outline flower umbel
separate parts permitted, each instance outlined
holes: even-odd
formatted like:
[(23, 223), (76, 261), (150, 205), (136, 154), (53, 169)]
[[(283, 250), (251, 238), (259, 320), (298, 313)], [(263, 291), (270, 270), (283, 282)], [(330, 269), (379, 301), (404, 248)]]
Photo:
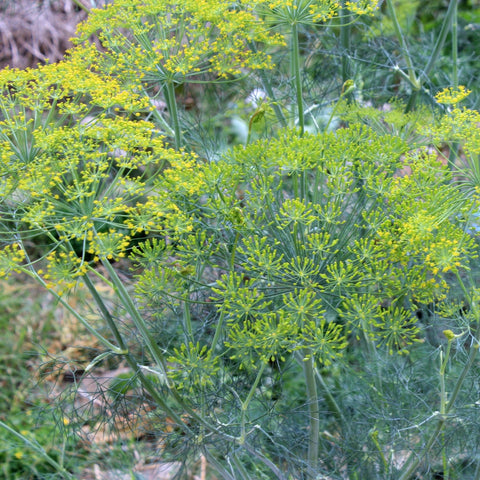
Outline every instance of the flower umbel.
[(464, 86), (460, 86), (456, 88), (449, 87), (442, 90), (435, 95), (435, 98), (439, 104), (452, 105), (456, 104), (460, 102), (470, 95), (471, 91)]

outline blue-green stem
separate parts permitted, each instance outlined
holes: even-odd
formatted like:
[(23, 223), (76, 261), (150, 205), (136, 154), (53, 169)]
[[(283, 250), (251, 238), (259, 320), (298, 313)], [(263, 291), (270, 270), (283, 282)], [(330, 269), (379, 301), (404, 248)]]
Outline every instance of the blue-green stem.
[[(442, 350), (440, 353), (440, 414), (445, 417), (446, 413), (446, 409), (448, 401), (447, 394), (445, 386), (445, 374), (447, 365), (449, 358), (452, 343), (452, 339), (449, 337), (446, 352), (444, 357)], [(445, 426), (446, 425), (442, 424), (441, 435), (442, 454), (443, 472), (443, 476), (444, 480), (449, 480), (449, 473), (448, 460), (446, 451)]]
[(126, 353), (122, 348), (113, 344), (102, 335), (81, 315), (60, 295), (50, 288), (40, 275), (33, 269), (21, 268), (22, 271), (32, 277), (46, 290), (53, 295), (55, 299), (85, 327), (89, 333), (90, 333), (101, 343), (115, 354), (119, 354), (120, 355)]
[(328, 130), (340, 103), (340, 100), (354, 90), (355, 86), (355, 84), (353, 80), (349, 79), (343, 83), (342, 88), (339, 99), (338, 100), (335, 104), (331, 111), (329, 118), (325, 127), (324, 132), (328, 132)]
[(480, 480), (480, 461), (477, 465), (475, 472), (475, 474), (473, 480)]
[(298, 122), (301, 137), (304, 133), (304, 108), (303, 99), (302, 80), (300, 68), (300, 56), (299, 45), (298, 26), (295, 22), (292, 26), (291, 36), (292, 34), (290, 54), (291, 71), (295, 87)]
[(237, 231), (235, 235), (235, 238), (233, 243), (232, 250), (230, 257), (230, 267), (232, 270), (234, 269), (236, 252), (238, 243), (240, 237), (240, 233)]
[(331, 412), (336, 419), (339, 424), (343, 427), (347, 424), (346, 420), (338, 404), (329, 389), (320, 371), (316, 367), (315, 371), (317, 380), (319, 383), (324, 393), (326, 402), (328, 405)]
[(102, 315), (113, 334), (117, 342), (122, 350), (119, 354), (123, 355), (130, 367), (137, 375), (140, 382), (145, 389), (162, 409), (183, 428), (187, 432), (191, 431), (189, 428), (177, 413), (173, 411), (159, 394), (155, 386), (143, 373), (139, 368), (136, 360), (129, 352), (128, 347), (117, 327), (113, 318), (98, 292), (95, 286), (87, 276), (84, 276), (84, 282), (92, 295)]
[(183, 142), (182, 137), (180, 126), (175, 90), (175, 85), (173, 80), (167, 80), (164, 86), (164, 94), (174, 134), (174, 146), (178, 151), (181, 147)]
[[(452, 0), (453, 9), (451, 21), (452, 23), (452, 87), (457, 89), (458, 85), (458, 15), (457, 11), (458, 7), (457, 0)], [(449, 154), (449, 165), (452, 170), (455, 164), (455, 161), (458, 155), (459, 148), (459, 144), (455, 142), (451, 146)]]
[(121, 354), (128, 354), (128, 348), (123, 338), (118, 329), (114, 320), (109, 311), (98, 292), (96, 287), (88, 276), (89, 275), (84, 275), (83, 280), (98, 307), (103, 318), (106, 322), (114, 337), (121, 350)]
[[(458, 0), (450, 0), (449, 6), (445, 15), (440, 32), (438, 36), (432, 53), (429, 57), (429, 60), (423, 69), (419, 79), (420, 85), (419, 89), (414, 89), (410, 96), (409, 101), (405, 109), (407, 112), (413, 109), (419, 91), (422, 85), (428, 77), (441, 54), (444, 46), (447, 35), (453, 22), (456, 22), (457, 16), (457, 10)], [(453, 69), (457, 69), (456, 61)]]
[(236, 480), (234, 476), (224, 468), (224, 466), (217, 460), (216, 451), (213, 455), (209, 449), (204, 446), (201, 450), (203, 454), (204, 454), (210, 465), (214, 469), (221, 475), (224, 480)]
[(245, 443), (246, 437), (246, 431), (245, 427), (246, 423), (246, 413), (248, 409), (250, 403), (255, 393), (266, 366), (266, 362), (262, 361), (261, 365), (257, 373), (257, 375), (248, 395), (244, 402), (242, 402), (241, 409), (241, 435), (238, 441), (239, 444), (242, 445)]
[(457, 0), (453, 0), (453, 9), (451, 21), (452, 23), (452, 85), (454, 88), (458, 88), (458, 5)]
[(350, 65), (350, 59), (348, 55), (350, 48), (351, 24), (347, 20), (348, 15), (346, 7), (342, 7), (340, 11), (340, 18), (341, 22), (340, 29), (340, 39), (342, 47), (342, 82), (345, 83), (350, 77), (351, 66)]
[(193, 330), (191, 318), (190, 307), (187, 299), (183, 303), (183, 313), (184, 323), (185, 335), (187, 339), (187, 343), (189, 342), (193, 342)]
[(392, 0), (386, 0), (387, 9), (390, 17), (392, 21), (395, 32), (397, 38), (400, 43), (403, 55), (407, 68), (407, 74), (410, 82), (414, 90), (419, 90), (421, 85), (416, 76), (412, 60), (409, 52), (408, 47), (399, 22), (396, 13), (394, 5)]
[(213, 354), (215, 354), (215, 350), (221, 335), (223, 328), (225, 314), (225, 310), (222, 308), (219, 319), (217, 323), (216, 329), (215, 332), (214, 337), (211, 344), (211, 350)]
[[(287, 121), (284, 115), (281, 107), (279, 103), (276, 99), (275, 93), (270, 82), (271, 75), (267, 75), (264, 70), (259, 70), (258, 74), (262, 83), (264, 89), (267, 94), (268, 98), (278, 120), (283, 128), (287, 127), (288, 125)], [(250, 42), (250, 47), (255, 54), (258, 51), (254, 42)]]
[(315, 363), (312, 352), (307, 349), (303, 352), (303, 359), (301, 359), (304, 372), (304, 376), (306, 384), (306, 394), (309, 413), (309, 433), (307, 458), (308, 460), (308, 478), (316, 478), (316, 474), (311, 472), (316, 472), (318, 462), (319, 450), (320, 416), (318, 394), (315, 376)]
[(79, 0), (73, 0), (73, 3), (78, 7), (85, 11), (85, 12), (90, 13), (91, 11), (90, 9)]
[(234, 451), (231, 456), (232, 461), (238, 472), (239, 476), (236, 480), (251, 480), (251, 478), (248, 472)]
[(453, 22), (456, 17), (457, 13), (457, 8), (458, 0), (450, 0), (449, 6), (445, 15), (443, 23), (432, 53), (429, 58), (429, 60), (422, 72), (422, 81), (427, 78), (441, 54), (444, 46), (447, 35)]
[(161, 369), (161, 373), (166, 376), (166, 361), (162, 351), (153, 338), (144, 320), (138, 311), (122, 281), (118, 276), (115, 270), (107, 259), (102, 259), (101, 261), (108, 273), (116, 293), (121, 301), (123, 306), (127, 312), (146, 343), (146, 345), (157, 367)]
[[(168, 383), (168, 378), (166, 374), (166, 362), (164, 354), (151, 335), (145, 322), (139, 313), (125, 287), (112, 266), (108, 260), (104, 259), (102, 263), (106, 269), (109, 275), (115, 291), (128, 314), (139, 331), (159, 370), (160, 376)], [(160, 396), (149, 379), (144, 376), (142, 371), (138, 369), (138, 365), (133, 357), (127, 353), (125, 357), (132, 368), (139, 376), (141, 382), (159, 405), (178, 422), (181, 427), (188, 431), (191, 431), (186, 424), (181, 419), (166, 403)], [(233, 439), (229, 436), (220, 432), (213, 426), (208, 423), (201, 415), (186, 404), (178, 393), (173, 385), (167, 383), (170, 392), (183, 410), (200, 423), (205, 426), (208, 431), (220, 434), (227, 439)]]
[(280, 468), (279, 468), (256, 448), (253, 447), (246, 443), (244, 446), (245, 450), (247, 450), (251, 456), (256, 458), (261, 461), (264, 465), (272, 471), (274, 475), (277, 480), (288, 480), (292, 477), (287, 477)]
[(32, 450), (42, 458), (50, 465), (67, 480), (75, 480), (75, 477), (67, 471), (64, 467), (54, 460), (36, 440), (31, 440), (5, 423), (0, 420), (0, 427), (4, 429), (24, 443), (28, 448)]

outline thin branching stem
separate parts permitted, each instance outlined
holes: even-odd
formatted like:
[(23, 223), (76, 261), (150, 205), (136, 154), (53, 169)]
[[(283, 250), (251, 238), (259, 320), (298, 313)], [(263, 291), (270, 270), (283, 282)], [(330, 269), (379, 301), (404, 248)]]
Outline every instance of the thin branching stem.
[(175, 85), (173, 81), (167, 80), (164, 87), (164, 93), (167, 106), (170, 117), (174, 135), (174, 144), (176, 149), (179, 150), (182, 146), (183, 143), (178, 111), (175, 89)]

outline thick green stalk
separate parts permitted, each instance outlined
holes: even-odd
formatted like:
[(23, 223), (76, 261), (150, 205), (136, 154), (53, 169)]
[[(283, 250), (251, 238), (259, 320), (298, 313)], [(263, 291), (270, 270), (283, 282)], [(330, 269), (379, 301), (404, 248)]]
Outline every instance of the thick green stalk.
[(452, 85), (454, 88), (458, 87), (458, 5), (457, 0), (453, 0), (453, 9), (451, 21), (452, 23)]
[(347, 9), (343, 6), (340, 11), (340, 18), (341, 22), (340, 29), (340, 39), (342, 47), (342, 83), (345, 83), (350, 77), (351, 68), (350, 61), (348, 54), (350, 47), (351, 27), (351, 23), (348, 22), (347, 15)]
[[(304, 373), (306, 384), (306, 392), (309, 411), (309, 429), (308, 452), (308, 472), (315, 472), (318, 464), (319, 446), (320, 420), (319, 402), (316, 382), (315, 377), (315, 366), (313, 357), (311, 351), (305, 351), (304, 356), (307, 360), (302, 360)], [(309, 478), (315, 478), (315, 474), (308, 473)]]
[(261, 366), (257, 373), (257, 375), (248, 395), (244, 402), (242, 402), (241, 409), (241, 434), (239, 442), (242, 446), (245, 442), (246, 438), (245, 421), (246, 423), (246, 413), (248, 409), (250, 403), (255, 393), (266, 366), (266, 362), (262, 362)]
[(303, 136), (305, 123), (304, 120), (304, 107), (303, 100), (302, 79), (300, 69), (300, 58), (299, 43), (298, 28), (297, 24), (293, 24), (291, 33), (292, 37), (291, 41), (290, 58), (292, 76), (294, 81), (297, 107), (298, 123), (300, 130), (300, 135)]
[(325, 396), (325, 400), (329, 407), (331, 412), (336, 419), (339, 424), (343, 427), (347, 424), (346, 420), (338, 404), (329, 389), (326, 383), (318, 369), (315, 369), (316, 377), (320, 385), (324, 392)]
[[(422, 84), (424, 83), (436, 63), (442, 52), (443, 47), (452, 22), (456, 22), (458, 0), (451, 0), (444, 19), (440, 32), (438, 36), (432, 53), (427, 64), (423, 70), (419, 79), (420, 84), (418, 89), (414, 89), (410, 96), (409, 101), (406, 107), (406, 112), (412, 110), (415, 104), (417, 96)], [(458, 68), (455, 61), (454, 69)]]
[(458, 0), (451, 0), (448, 8), (439, 34), (432, 53), (427, 64), (422, 72), (422, 77), (427, 78), (434, 66), (442, 52), (443, 47), (448, 33), (456, 15)]
[(178, 110), (175, 92), (175, 86), (172, 80), (167, 80), (164, 87), (164, 94), (174, 134), (174, 146), (178, 151), (181, 147), (183, 142), (178, 113)]
[(105, 338), (81, 315), (61, 296), (49, 287), (40, 275), (33, 269), (22, 268), (21, 270), (25, 273), (33, 277), (44, 288), (55, 297), (55, 299), (77, 319), (99, 342), (116, 354), (124, 354), (125, 352), (122, 348), (113, 344)]
[(394, 5), (392, 0), (386, 0), (387, 8), (388, 12), (393, 23), (394, 28), (397, 38), (400, 43), (404, 59), (406, 63), (407, 67), (407, 72), (409, 80), (414, 90), (419, 90), (421, 86), (415, 74), (415, 70), (413, 64), (408, 48), (407, 44), (397, 17)]
[(153, 338), (144, 320), (138, 311), (123, 283), (118, 276), (115, 270), (107, 259), (102, 259), (102, 264), (106, 269), (113, 284), (116, 293), (121, 301), (123, 306), (132, 320), (145, 342), (147, 347), (150, 352), (157, 367), (161, 369), (161, 373), (166, 376), (165, 371), (166, 361), (162, 351)]

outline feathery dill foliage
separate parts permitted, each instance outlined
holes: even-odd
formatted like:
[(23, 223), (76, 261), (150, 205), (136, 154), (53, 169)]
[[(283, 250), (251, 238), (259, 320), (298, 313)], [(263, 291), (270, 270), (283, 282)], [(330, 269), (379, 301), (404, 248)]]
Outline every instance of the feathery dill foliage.
[[(61, 63), (23, 71), (6, 69), (0, 73), (0, 240), (0, 278), (20, 271), (33, 277), (79, 319), (104, 349), (86, 368), (90, 370), (110, 358), (121, 358), (132, 371), (137, 398), (123, 397), (140, 416), (147, 407), (165, 454), (195, 461), (199, 451), (224, 479), (275, 478), (414, 478), (423, 456), (457, 459), (460, 448), (457, 425), (479, 432), (470, 414), (452, 410), (457, 401), (465, 411), (477, 400), (463, 388), (465, 379), (476, 373), (475, 345), (480, 335), (479, 293), (472, 272), (478, 248), (474, 234), (480, 179), (472, 168), (464, 181), (432, 153), (432, 145), (461, 144), (469, 159), (479, 155), (478, 112), (455, 106), (469, 93), (464, 88), (448, 89), (436, 96), (439, 103), (456, 105), (434, 120), (424, 112), (378, 112), (346, 103), (337, 107), (347, 124), (333, 132), (308, 133), (304, 128), (304, 108), (297, 26), (312, 28), (347, 11), (343, 18), (374, 13), (377, 3), (297, 0), (232, 1), (117, 1), (93, 12), (80, 28), (76, 46)], [(233, 80), (250, 72), (272, 74), (271, 51), (285, 48), (292, 77), (285, 105), (275, 111), (278, 121), (288, 108), (297, 117), (280, 130), (275, 127), (264, 139), (231, 148), (209, 163), (184, 148), (174, 86), (189, 81)], [(418, 320), (420, 312), (428, 312), (436, 321), (448, 323), (444, 338), (430, 340), (431, 331)], [(73, 307), (67, 299), (77, 287), (88, 290), (86, 305)], [(161, 90), (167, 105), (168, 122), (156, 111), (151, 98)], [(132, 262), (133, 279), (120, 278), (116, 262)], [(106, 284), (112, 291), (123, 321), (101, 290)], [(451, 377), (446, 372), (452, 348), (458, 360)], [(433, 360), (439, 359), (438, 385), (430, 373)], [(96, 33), (103, 48), (99, 50), (88, 39)], [(442, 352), (431, 345), (435, 340), (447, 343)], [(43, 247), (29, 248), (37, 240)]]

